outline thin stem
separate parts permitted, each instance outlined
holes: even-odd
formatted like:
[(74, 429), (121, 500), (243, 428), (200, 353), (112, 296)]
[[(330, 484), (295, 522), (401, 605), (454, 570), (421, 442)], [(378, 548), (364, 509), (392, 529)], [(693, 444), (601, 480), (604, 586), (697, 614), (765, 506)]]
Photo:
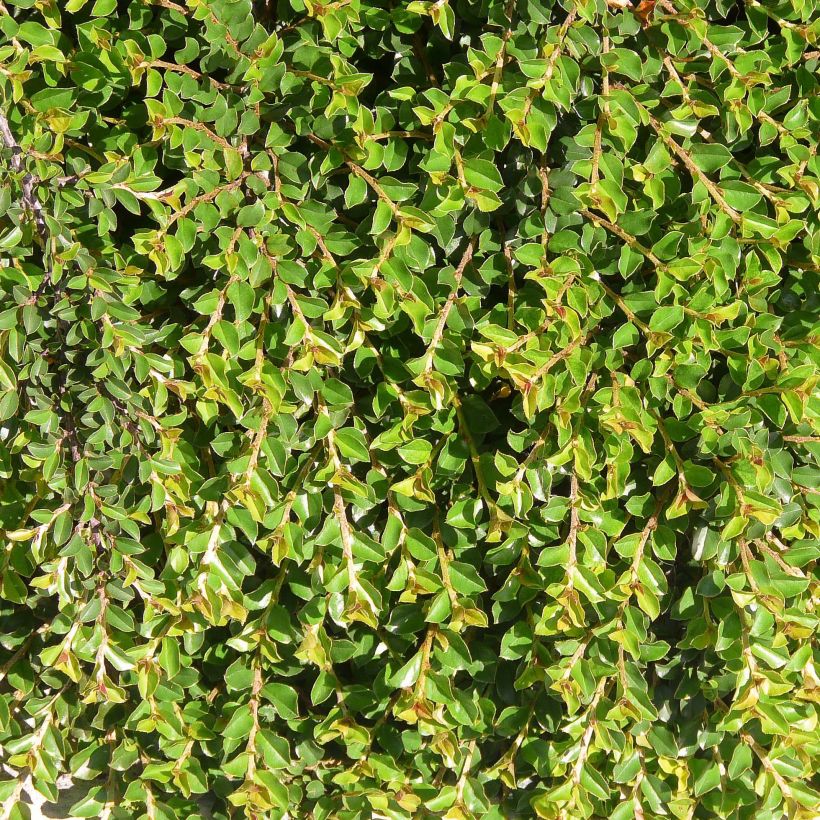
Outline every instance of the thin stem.
[(606, 229), (623, 240), (629, 247), (639, 252), (651, 262), (658, 270), (667, 270), (667, 265), (660, 260), (651, 250), (640, 243), (638, 239), (616, 224), (603, 217), (598, 215), (587, 209), (581, 209), (580, 214), (596, 224)]
[(465, 270), (473, 255), (476, 243), (476, 237), (471, 238), (454, 274), (454, 285), (439, 315), (438, 321), (426, 353), (423, 374), (429, 374), (433, 368), (434, 356), (445, 329), (448, 316), (460, 289)]
[(210, 191), (206, 192), (195, 197), (187, 204), (182, 208), (171, 215), (164, 229), (165, 233), (177, 221), (184, 217), (200, 204), (212, 201), (222, 193), (233, 190), (242, 184), (249, 174), (249, 172), (243, 172), (239, 178), (230, 182), (218, 186)]
[(737, 224), (741, 223), (742, 219), (739, 213), (728, 204), (720, 189), (695, 163), (688, 152), (681, 147), (674, 139), (664, 131), (661, 124), (656, 118), (649, 114), (649, 120), (652, 127), (664, 143), (683, 163), (692, 176), (703, 184), (715, 202), (730, 219)]
[(571, 780), (576, 787), (580, 785), (584, 765), (588, 756), (592, 738), (597, 720), (595, 712), (602, 697), (611, 684), (611, 679), (604, 677), (599, 682), (586, 713), (587, 719), (587, 725), (582, 736), (579, 754), (572, 770)]
[[(599, 98), (601, 109), (596, 124), (592, 158), (591, 183), (597, 185), (599, 178), (599, 166), (602, 150), (602, 132), (609, 114), (608, 98), (609, 94), (609, 76), (608, 69), (602, 62), (602, 92)], [(604, 34), (602, 42), (602, 55), (608, 54), (610, 46), (610, 40), (608, 34)]]
[[(37, 235), (44, 249), (44, 263), (45, 274), (42, 287), (47, 286), (51, 279), (51, 273), (45, 257), (45, 253), (50, 244), (49, 233), (45, 219), (44, 210), (35, 190), (41, 180), (29, 172), (23, 174), (21, 185), (23, 206), (32, 214)], [(0, 135), (5, 146), (12, 152), (11, 161), (12, 172), (19, 173), (23, 171), (23, 151), (13, 135), (6, 115), (0, 110)]]
[(566, 573), (568, 580), (566, 587), (567, 592), (572, 592), (574, 584), (574, 572), (577, 565), (577, 541), (580, 528), (580, 493), (577, 475), (574, 471), (571, 475), (569, 499), (570, 503), (570, 527), (567, 539), (567, 543), (569, 551), (566, 568)]
[(591, 331), (582, 334), (553, 355), (542, 365), (537, 369), (530, 381), (533, 386), (536, 383), (545, 375), (559, 362), (567, 358), (580, 346), (586, 343)]
[(157, 68), (172, 72), (185, 74), (199, 80), (203, 80), (207, 81), (215, 88), (222, 90), (241, 90), (242, 87), (219, 81), (210, 76), (185, 65), (181, 65), (163, 60), (152, 60), (152, 61), (141, 64), (142, 67)]

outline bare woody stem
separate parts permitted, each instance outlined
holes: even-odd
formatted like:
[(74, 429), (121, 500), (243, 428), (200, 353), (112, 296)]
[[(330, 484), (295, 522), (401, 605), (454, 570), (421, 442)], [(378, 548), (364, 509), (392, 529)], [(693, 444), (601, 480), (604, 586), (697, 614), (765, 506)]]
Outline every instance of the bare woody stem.
[(165, 233), (175, 222), (184, 217), (194, 209), (197, 205), (214, 200), (218, 196), (222, 193), (232, 190), (240, 186), (249, 174), (249, 172), (244, 172), (239, 178), (223, 185), (218, 186), (210, 191), (206, 192), (195, 197), (182, 208), (178, 211), (172, 213), (164, 229)]
[[(554, 72), (557, 63), (563, 52), (566, 37), (570, 27), (577, 17), (577, 8), (575, 3), (568, 13), (557, 34), (557, 41), (553, 44), (553, 49), (549, 55), (547, 68), (543, 78), (545, 83), (550, 81)], [(523, 112), (522, 123), (526, 123), (527, 118), (536, 98), (539, 96), (539, 90), (534, 88), (529, 91), (525, 101)]]
[(508, 274), (508, 296), (507, 303), (508, 321), (507, 326), (509, 330), (514, 330), (515, 324), (515, 299), (517, 291), (515, 277), (514, 264), (511, 249), (505, 239), (505, 227), (499, 220), (498, 225), (500, 234), (503, 253)]
[[(45, 274), (40, 290), (48, 286), (51, 280), (51, 272), (46, 260), (46, 255), (50, 244), (49, 233), (42, 204), (37, 196), (36, 187), (40, 181), (37, 177), (27, 171), (23, 175), (21, 184), (23, 205), (32, 214), (37, 235), (43, 247), (44, 253), (44, 268)], [(5, 145), (11, 152), (11, 168), (16, 173), (20, 173), (23, 169), (23, 150), (17, 142), (12, 132), (7, 118), (4, 112), (0, 111), (0, 137)]]
[(340, 489), (337, 484), (334, 488), (334, 511), (339, 525), (343, 551), (343, 556), (348, 569), (349, 583), (350, 587), (355, 589), (357, 585), (357, 577), (352, 549), (353, 540), (349, 524), (347, 518), (343, 498)]
[(352, 172), (364, 180), (376, 194), (379, 199), (390, 207), (391, 211), (395, 214), (399, 208), (387, 194), (376, 179), (356, 162), (341, 148), (311, 133), (302, 135), (308, 140), (328, 151), (334, 149), (338, 150), (342, 154), (345, 163)]
[(430, 665), (430, 657), (434, 639), (439, 627), (435, 624), (430, 624), (427, 630), (421, 649), (421, 659), (419, 675), (414, 688), (414, 695), (417, 700), (424, 697), (424, 686)]
[(638, 239), (616, 224), (601, 216), (587, 209), (581, 209), (580, 214), (591, 221), (607, 230), (620, 238), (631, 248), (640, 253), (652, 263), (657, 269), (665, 271), (667, 267), (651, 250), (640, 243)]
[(496, 98), (500, 85), (507, 53), (507, 45), (513, 33), (513, 16), (515, 9), (515, 0), (509, 0), (505, 13), (510, 22), (502, 38), (502, 43), (497, 56), (494, 69), (490, 93), (486, 109), (486, 115), (490, 114), (494, 107)]
[(204, 134), (215, 143), (224, 149), (234, 151), (242, 152), (244, 146), (237, 146), (233, 145), (224, 138), (218, 135), (203, 123), (194, 121), (179, 117), (167, 117), (162, 119), (161, 124), (177, 125), (186, 128), (190, 128)]
[[(591, 175), (590, 180), (594, 186), (599, 182), (599, 167), (602, 151), (602, 143), (603, 129), (608, 117), (609, 76), (607, 67), (602, 64), (602, 89), (599, 101), (601, 109), (597, 120), (593, 148)], [(610, 46), (609, 34), (603, 36), (602, 47), (602, 55), (608, 54)]]
[(582, 736), (580, 749), (578, 757), (573, 767), (571, 778), (572, 782), (576, 787), (580, 784), (584, 766), (587, 759), (597, 719), (595, 713), (601, 699), (612, 682), (611, 678), (603, 677), (599, 682), (589, 706), (586, 712), (587, 724)]
[(736, 224), (740, 224), (742, 220), (740, 214), (729, 205), (720, 189), (695, 163), (689, 153), (682, 148), (675, 140), (664, 131), (661, 123), (650, 114), (649, 119), (652, 127), (664, 143), (681, 161), (693, 177), (702, 183), (721, 210)]
[(534, 384), (550, 371), (557, 363), (569, 357), (577, 348), (585, 343), (589, 336), (590, 331), (581, 334), (571, 342), (551, 356), (545, 363), (538, 368), (531, 379), (531, 383)]
[(444, 544), (442, 538), (439, 525), (439, 516), (437, 508), (434, 513), (434, 519), (432, 536), (437, 548), (437, 554), (441, 570), (442, 580), (448, 595), (453, 610), (458, 603), (458, 595), (455, 589), (452, 585), (450, 573), (450, 557)]
[(566, 589), (569, 593), (573, 588), (573, 576), (575, 568), (577, 564), (577, 541), (580, 524), (579, 497), (580, 499), (579, 482), (576, 473), (573, 471), (570, 481), (570, 492), (569, 496), (570, 504), (570, 527), (567, 539), (569, 554), (567, 561), (566, 570), (568, 581)]
[(260, 728), (258, 713), (263, 685), (263, 680), (261, 664), (258, 651), (253, 663), (253, 680), (249, 705), (252, 720), (252, 724), (249, 733), (246, 748), (248, 759), (247, 780), (252, 781), (255, 773), (256, 765), (256, 737)]
[(208, 75), (198, 71), (188, 66), (169, 62), (162, 60), (153, 60), (145, 63), (145, 67), (156, 68), (177, 73), (182, 73), (200, 80), (206, 80), (215, 88), (222, 90), (238, 90), (242, 87), (221, 82)]
[(443, 335), (449, 313), (458, 294), (465, 270), (471, 259), (475, 248), (476, 240), (474, 236), (469, 242), (454, 274), (454, 285), (442, 309), (429, 346), (425, 355), (425, 362), (424, 373), (428, 373), (432, 370), (434, 355)]

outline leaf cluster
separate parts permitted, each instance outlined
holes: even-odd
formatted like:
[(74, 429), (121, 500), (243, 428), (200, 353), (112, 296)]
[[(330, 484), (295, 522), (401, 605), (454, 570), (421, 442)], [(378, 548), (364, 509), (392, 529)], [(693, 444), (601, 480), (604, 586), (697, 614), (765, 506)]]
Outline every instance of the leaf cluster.
[(27, 820), (26, 790), (56, 802), (64, 774), (86, 787), (71, 815), (110, 818), (373, 818), (816, 818), (820, 812), (818, 718), (819, 380), (820, 16), (813, 0), (394, 0), (1, 0), (0, 30), (0, 817)]

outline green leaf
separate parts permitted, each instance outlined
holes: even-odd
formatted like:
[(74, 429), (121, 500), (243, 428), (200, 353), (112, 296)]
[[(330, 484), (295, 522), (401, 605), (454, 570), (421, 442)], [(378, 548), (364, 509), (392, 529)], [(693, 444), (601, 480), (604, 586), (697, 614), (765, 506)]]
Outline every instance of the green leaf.
[(728, 768), (728, 776), (734, 779), (738, 777), (752, 766), (753, 758), (751, 750), (748, 745), (742, 743), (738, 743), (733, 752)]
[(692, 145), (689, 150), (690, 156), (697, 167), (708, 174), (719, 170), (730, 163), (732, 159), (732, 155), (725, 145), (718, 143), (698, 143)]
[(463, 159), (464, 177), (468, 184), (480, 190), (496, 193), (503, 188), (503, 182), (498, 170), (494, 164), (487, 160), (476, 158), (465, 158)]
[(464, 595), (473, 595), (484, 591), (488, 588), (476, 570), (472, 565), (457, 561), (451, 561), (449, 568), (450, 578), (453, 586), (456, 591)]
[(253, 723), (253, 718), (249, 709), (245, 706), (240, 706), (234, 710), (226, 726), (222, 731), (222, 735), (227, 738), (246, 738), (250, 733)]
[(430, 457), (432, 450), (432, 445), (427, 441), (423, 439), (416, 439), (398, 448), (398, 451), (402, 458), (409, 464), (417, 465), (425, 463)]
[(682, 307), (678, 305), (660, 307), (652, 313), (649, 325), (652, 330), (658, 332), (669, 332), (682, 323), (684, 319), (684, 311)]
[(363, 435), (357, 428), (348, 427), (335, 431), (334, 436), (334, 440), (340, 452), (344, 457), (358, 461), (369, 461), (369, 453), (367, 445)]
[(414, 685), (419, 677), (422, 665), (422, 654), (416, 654), (405, 664), (400, 668), (391, 676), (390, 681), (391, 685), (395, 688), (408, 688)]
[(229, 302), (234, 307), (237, 321), (242, 322), (249, 318), (253, 310), (255, 299), (255, 294), (253, 288), (246, 282), (239, 281), (231, 284), (228, 289), (227, 293)]
[(70, 777), (75, 816), (198, 818), (206, 808), (217, 817), (697, 817), (817, 817), (816, 576), (820, 468), (816, 285), (820, 246), (816, 3), (664, 4), (431, 1), (154, 2), (5, 0), (0, 17), (0, 571), (0, 738), (6, 775), (0, 789), (4, 817), (57, 814)]
[(289, 746), (285, 739), (266, 729), (262, 729), (257, 736), (259, 748), (266, 765), (271, 769), (282, 769), (288, 766), (291, 761), (291, 756)]

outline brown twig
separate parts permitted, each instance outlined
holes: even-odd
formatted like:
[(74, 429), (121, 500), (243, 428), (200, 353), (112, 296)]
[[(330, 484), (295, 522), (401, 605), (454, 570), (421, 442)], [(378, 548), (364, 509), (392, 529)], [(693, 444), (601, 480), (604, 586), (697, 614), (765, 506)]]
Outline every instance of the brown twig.
[(160, 68), (167, 71), (185, 74), (199, 80), (206, 80), (215, 88), (222, 90), (239, 90), (243, 87), (221, 82), (210, 76), (194, 69), (188, 66), (176, 64), (162, 60), (153, 60), (145, 63), (145, 67)]
[[(35, 187), (41, 181), (30, 172), (24, 172), (22, 179), (22, 200), (25, 207), (32, 213), (37, 234), (44, 248), (49, 245), (49, 235), (45, 219), (43, 207), (36, 193)], [(12, 170), (16, 173), (23, 172), (23, 151), (13, 135), (7, 118), (4, 112), (0, 111), (0, 135), (5, 146), (12, 151), (11, 164)], [(46, 269), (46, 279), (50, 279), (50, 272)]]
[[(602, 64), (602, 91), (599, 97), (601, 109), (597, 120), (593, 148), (591, 174), (590, 181), (594, 186), (599, 182), (599, 167), (602, 151), (602, 144), (603, 128), (608, 117), (609, 75), (607, 67)], [(604, 55), (609, 51), (610, 45), (609, 35), (604, 35), (602, 43), (602, 54)]]
[(594, 213), (587, 209), (581, 209), (580, 214), (596, 224), (606, 229), (623, 240), (630, 247), (640, 253), (646, 258), (658, 269), (665, 270), (667, 267), (650, 249), (641, 244), (637, 238), (630, 234), (621, 227), (605, 218)]
[(735, 224), (740, 224), (742, 220), (740, 214), (728, 204), (720, 189), (697, 165), (692, 159), (689, 153), (682, 148), (671, 136), (665, 133), (660, 122), (650, 114), (649, 118), (650, 124), (664, 143), (681, 161), (693, 177), (702, 183), (718, 206)]
[(428, 373), (432, 370), (434, 354), (443, 335), (449, 313), (459, 292), (464, 272), (472, 257), (475, 248), (476, 238), (472, 237), (465, 251), (454, 274), (455, 283), (442, 309), (432, 338), (425, 355), (425, 362), (424, 373)]

